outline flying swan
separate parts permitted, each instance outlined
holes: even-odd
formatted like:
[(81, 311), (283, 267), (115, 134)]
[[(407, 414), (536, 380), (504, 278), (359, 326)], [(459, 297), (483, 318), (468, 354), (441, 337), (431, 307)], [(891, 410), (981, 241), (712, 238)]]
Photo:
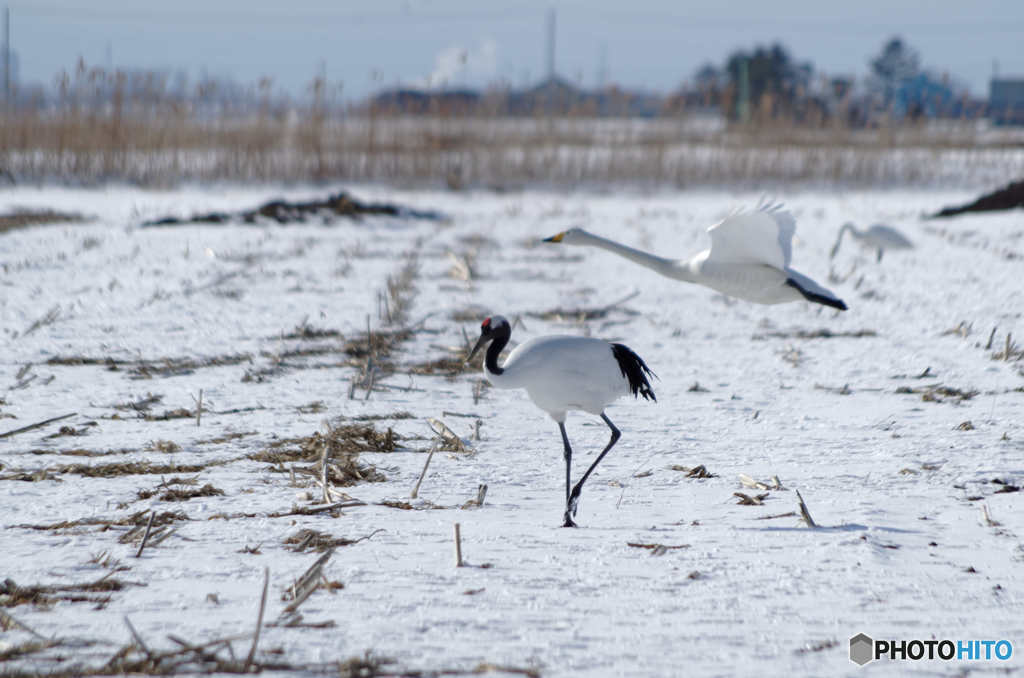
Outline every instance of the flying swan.
[(848, 306), (833, 293), (808, 277), (790, 268), (795, 221), (791, 213), (780, 205), (761, 205), (753, 212), (737, 212), (709, 228), (711, 247), (687, 259), (669, 259), (635, 249), (575, 227), (548, 238), (544, 242), (597, 247), (621, 256), (670, 278), (700, 284), (730, 296), (761, 304), (776, 304), (804, 299), (845, 311)]

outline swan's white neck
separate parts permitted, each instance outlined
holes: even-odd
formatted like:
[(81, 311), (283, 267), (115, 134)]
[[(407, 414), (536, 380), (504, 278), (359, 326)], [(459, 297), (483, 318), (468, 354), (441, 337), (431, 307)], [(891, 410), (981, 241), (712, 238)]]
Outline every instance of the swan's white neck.
[(573, 244), (596, 247), (616, 254), (668, 277), (693, 282), (693, 276), (686, 263), (653, 255), (596, 235), (583, 231), (578, 234)]

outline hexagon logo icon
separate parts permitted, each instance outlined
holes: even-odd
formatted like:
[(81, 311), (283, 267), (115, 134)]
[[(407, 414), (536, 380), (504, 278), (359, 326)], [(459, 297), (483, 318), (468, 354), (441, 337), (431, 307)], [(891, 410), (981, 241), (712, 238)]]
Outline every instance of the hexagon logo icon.
[(874, 641), (864, 633), (860, 633), (850, 638), (850, 644), (849, 657), (851, 661), (861, 666), (873, 660), (873, 649)]

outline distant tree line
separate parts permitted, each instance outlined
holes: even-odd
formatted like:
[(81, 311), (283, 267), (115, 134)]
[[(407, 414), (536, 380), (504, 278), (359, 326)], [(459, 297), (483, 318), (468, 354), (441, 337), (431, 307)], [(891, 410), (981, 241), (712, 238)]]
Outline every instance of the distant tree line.
[(698, 105), (718, 107), (732, 120), (787, 118), (801, 123), (843, 115), (850, 124), (866, 124), (872, 116), (883, 114), (912, 119), (926, 115), (961, 115), (967, 112), (966, 88), (955, 86), (948, 78), (923, 70), (919, 54), (900, 37), (896, 36), (886, 41), (878, 54), (868, 61), (869, 75), (860, 91), (856, 93), (852, 77), (815, 77), (813, 64), (794, 59), (785, 47), (777, 43), (767, 47), (758, 46), (751, 50), (737, 50), (730, 54), (721, 67), (707, 62), (696, 71), (693, 84), (694, 100)]

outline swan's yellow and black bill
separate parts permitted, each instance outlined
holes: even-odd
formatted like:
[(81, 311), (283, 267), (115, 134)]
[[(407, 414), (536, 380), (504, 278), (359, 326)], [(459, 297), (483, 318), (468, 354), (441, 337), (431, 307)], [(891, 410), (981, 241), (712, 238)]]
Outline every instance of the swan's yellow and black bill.
[(556, 235), (544, 239), (543, 242), (547, 242), (560, 243), (565, 235), (565, 232), (561, 232)]
[(465, 362), (470, 363), (477, 352), (488, 343), (489, 343), (492, 337), (484, 335), (480, 337), (472, 349)]

